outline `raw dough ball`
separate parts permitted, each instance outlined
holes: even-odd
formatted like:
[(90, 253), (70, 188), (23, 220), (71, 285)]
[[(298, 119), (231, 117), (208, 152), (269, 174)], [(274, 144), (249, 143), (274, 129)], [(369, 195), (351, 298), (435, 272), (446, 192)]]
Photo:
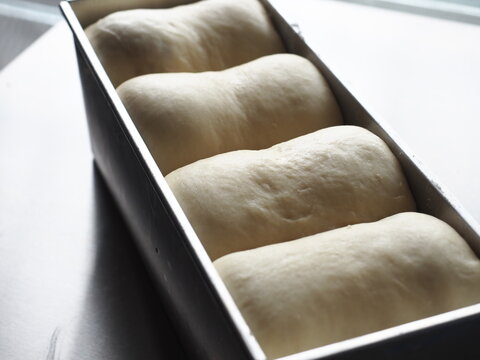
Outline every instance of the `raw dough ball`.
[(480, 302), (480, 262), (466, 243), (451, 227), (439, 220), (427, 215), (416, 213), (402, 213), (374, 223), (354, 225), (289, 242), (231, 254), (217, 260), (215, 266), (257, 339), (269, 358), (279, 357), (372, 332)]
[(278, 54), (260, 58), (251, 62), (219, 72), (154, 74), (141, 76), (127, 81), (118, 88), (119, 94), (157, 163), (164, 174), (200, 159), (237, 149), (262, 149), (283, 141), (329, 126), (340, 125), (342, 121), (340, 110), (325, 80), (315, 67), (305, 58), (290, 54)]
[(164, 72), (193, 72), (224, 69), (241, 64), (262, 56), (285, 51), (283, 44), (272, 26), (262, 5), (256, 0), (206, 0), (167, 9), (139, 9), (116, 12), (100, 20), (86, 29), (87, 36), (105, 68), (114, 86), (120, 85), (123, 81), (142, 74)]
[(336, 126), (317, 131), (274, 146), (268, 149), (255, 151), (243, 150), (217, 155), (180, 168), (166, 176), (167, 181), (212, 260), (231, 252), (259, 247), (264, 245), (291, 240), (351, 224), (374, 221), (396, 213), (415, 210), (415, 205), (400, 165), (385, 143), (379, 138), (363, 128), (352, 126)]

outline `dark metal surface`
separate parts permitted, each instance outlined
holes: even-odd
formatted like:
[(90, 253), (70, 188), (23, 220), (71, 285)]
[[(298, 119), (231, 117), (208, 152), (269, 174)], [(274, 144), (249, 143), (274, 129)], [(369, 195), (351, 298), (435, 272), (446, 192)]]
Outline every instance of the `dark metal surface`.
[(63, 22), (51, 30), (0, 74), (0, 358), (11, 360), (97, 359), (114, 360), (184, 359), (184, 354), (130, 235), (101, 177), (95, 169), (88, 139), (84, 110), (73, 43), (69, 30)]

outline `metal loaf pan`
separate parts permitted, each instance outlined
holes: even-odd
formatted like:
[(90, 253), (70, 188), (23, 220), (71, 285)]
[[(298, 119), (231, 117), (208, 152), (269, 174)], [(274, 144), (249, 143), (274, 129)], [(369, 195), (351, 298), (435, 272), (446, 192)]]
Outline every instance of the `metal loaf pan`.
[[(191, 2), (187, 0), (108, 0), (100, 2), (91, 0), (79, 0), (70, 2), (62, 1), (60, 7), (73, 32), (84, 96), (92, 148), (96, 163), (114, 196), (153, 274), (163, 301), (159, 306), (166, 306), (190, 355), (197, 359), (264, 359), (265, 356), (215, 270), (204, 249), (171, 191), (128, 114), (82, 29), (99, 18), (113, 11), (131, 8), (153, 7), (162, 2), (165, 6)], [(359, 337), (289, 356), (284, 359), (366, 359), (444, 358), (446, 354), (467, 354), (471, 358), (480, 358), (480, 349), (476, 342), (480, 329), (480, 304), (478, 304)], [(374, 119), (352, 94), (307, 45), (308, 39), (304, 41), (267, 0), (263, 3), (289, 51), (309, 58), (326, 77), (341, 107), (346, 123), (365, 127), (382, 138), (390, 147), (401, 162), (420, 211), (436, 216), (453, 226), (468, 242), (476, 253), (480, 254), (480, 229), (418, 164), (415, 158), (378, 119)]]

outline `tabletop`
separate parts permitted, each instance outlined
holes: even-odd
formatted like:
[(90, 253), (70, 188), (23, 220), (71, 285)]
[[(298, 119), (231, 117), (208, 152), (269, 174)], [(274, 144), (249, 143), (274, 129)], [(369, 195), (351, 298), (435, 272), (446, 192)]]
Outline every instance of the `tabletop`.
[[(61, 22), (50, 30), (0, 73), (0, 356), (11, 360), (49, 359), (185, 359), (181, 344), (154, 290), (147, 271), (135, 247), (128, 230), (94, 164), (89, 145), (82, 95), (71, 34), (65, 23)], [(288, 13), (299, 22), (304, 35), (315, 33), (311, 45), (368, 106), (388, 122), (390, 126), (472, 215), (475, 220), (480, 221), (479, 156), (478, 128), (480, 89), (480, 48), (473, 46), (480, 37), (479, 26), (392, 12), (339, 2), (306, 0), (301, 2), (317, 10), (314, 17), (302, 18), (305, 8), (298, 5)], [(277, 7), (287, 6), (288, 0), (274, 0)]]

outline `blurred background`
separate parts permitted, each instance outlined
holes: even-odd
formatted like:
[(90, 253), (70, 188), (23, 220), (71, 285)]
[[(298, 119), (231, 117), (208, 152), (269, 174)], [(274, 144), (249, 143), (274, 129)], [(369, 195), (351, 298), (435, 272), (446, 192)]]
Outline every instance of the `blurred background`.
[(0, 0), (0, 71), (21, 52), (53, 25), (62, 19), (57, 6), (59, 2), (58, 0), (36, 0), (32, 1), (14, 0)]
[[(59, 0), (0, 0), (0, 71), (21, 52), (53, 25), (61, 19), (58, 7)], [(460, 21), (480, 24), (480, 0), (340, 0), (343, 1), (393, 9)]]

